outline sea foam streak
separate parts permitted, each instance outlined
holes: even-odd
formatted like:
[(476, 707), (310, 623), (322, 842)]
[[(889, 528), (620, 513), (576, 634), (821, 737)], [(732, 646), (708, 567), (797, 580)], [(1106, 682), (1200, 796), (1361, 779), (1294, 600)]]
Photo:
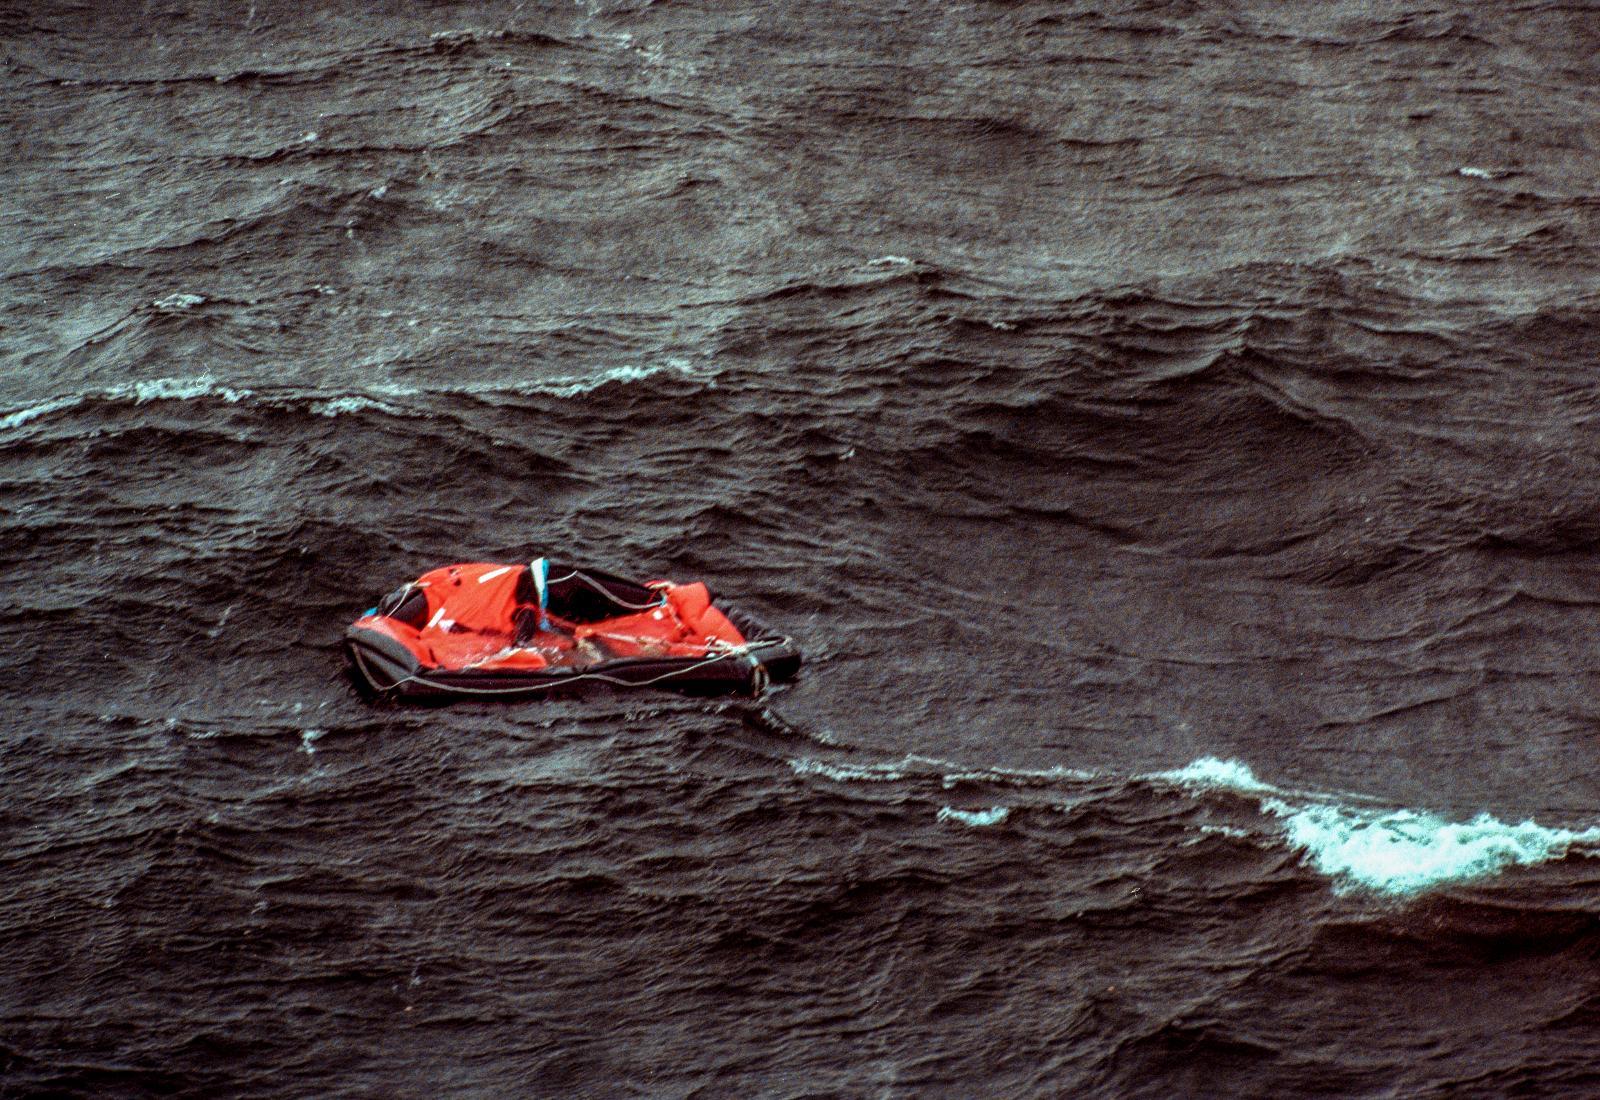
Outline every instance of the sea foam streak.
[[(1364, 891), (1399, 899), (1442, 886), (1484, 878), (1514, 866), (1526, 866), (1561, 858), (1591, 846), (1600, 849), (1600, 827), (1578, 830), (1546, 827), (1530, 820), (1512, 825), (1484, 812), (1468, 822), (1451, 822), (1431, 813), (1384, 807), (1362, 796), (1290, 791), (1261, 779), (1242, 761), (1203, 757), (1180, 769), (1143, 776), (1142, 780), (1198, 791), (1225, 790), (1254, 800), (1264, 814), (1279, 821), (1282, 837), (1315, 870), (1333, 880), (1336, 892)], [(964, 780), (1025, 786), (1088, 781), (1094, 773), (1062, 768), (1039, 771), (986, 770), (965, 772), (949, 762), (909, 755), (893, 763), (829, 764), (807, 758), (789, 761), (796, 774), (845, 783), (892, 783), (910, 779), (938, 780), (947, 789)], [(967, 811), (945, 805), (937, 811), (937, 820), (981, 828), (1001, 823), (1011, 814), (1007, 806)], [(1239, 836), (1236, 830), (1205, 825), (1204, 830)]]
[(676, 359), (653, 365), (623, 365), (584, 376), (567, 376), (531, 381), (509, 381), (436, 386), (395, 384), (374, 386), (364, 393), (268, 388), (253, 389), (223, 385), (212, 375), (160, 378), (118, 385), (96, 391), (63, 395), (0, 413), (0, 431), (18, 428), (31, 421), (93, 401), (144, 403), (166, 400), (183, 401), (215, 397), (234, 404), (249, 400), (276, 407), (308, 403), (314, 413), (332, 417), (371, 408), (395, 415), (404, 415), (408, 399), (458, 395), (483, 399), (501, 395), (545, 394), (565, 400), (612, 384), (629, 385), (667, 372), (707, 386), (715, 386), (716, 372)]
[(84, 398), (75, 396), (67, 396), (52, 399), (30, 406), (15, 409), (0, 417), (0, 431), (13, 429), (21, 426), (32, 420), (81, 404)]
[(30, 406), (14, 409), (0, 416), (0, 430), (15, 429), (35, 419), (78, 406), (90, 400), (130, 402), (137, 405), (160, 400), (190, 400), (203, 397), (219, 397), (232, 404), (252, 396), (254, 391), (223, 386), (210, 374), (188, 377), (173, 377), (144, 380), (110, 387), (99, 391), (58, 396)]
[(1269, 792), (1275, 790), (1270, 785), (1256, 778), (1250, 768), (1241, 762), (1210, 757), (1202, 757), (1181, 769), (1159, 774), (1153, 778), (1184, 786), (1205, 787), (1230, 790), (1241, 793)]
[(912, 754), (895, 763), (831, 764), (805, 758), (789, 760), (789, 765), (797, 774), (817, 776), (837, 782), (892, 782), (907, 779), (936, 779), (945, 790), (963, 783), (985, 783), (1017, 787), (1032, 787), (1070, 781), (1086, 781), (1095, 778), (1095, 773), (1060, 766), (1048, 769), (1011, 769), (1003, 768), (975, 769), (948, 761)]
[(1009, 816), (1009, 808), (1002, 806), (995, 806), (980, 810), (963, 810), (947, 806), (940, 808), (935, 817), (941, 822), (952, 821), (972, 827), (986, 827), (1001, 823)]
[(1450, 822), (1432, 814), (1405, 809), (1391, 810), (1343, 805), (1331, 797), (1290, 792), (1259, 780), (1244, 763), (1203, 758), (1181, 769), (1151, 777), (1191, 788), (1223, 789), (1258, 798), (1263, 811), (1282, 820), (1288, 844), (1302, 853), (1309, 866), (1334, 879), (1337, 890), (1359, 889), (1394, 897), (1413, 895), (1441, 885), (1483, 878), (1515, 865), (1529, 865), (1562, 858), (1576, 847), (1600, 844), (1600, 826), (1579, 831), (1541, 826), (1532, 820), (1510, 825), (1484, 812), (1467, 823)]
[(1305, 852), (1309, 862), (1325, 875), (1384, 894), (1403, 895), (1420, 892), (1437, 885), (1488, 876), (1514, 865), (1529, 865), (1565, 857), (1574, 845), (1600, 843), (1600, 827), (1579, 831), (1542, 827), (1532, 820), (1510, 825), (1484, 813), (1466, 823), (1452, 823), (1430, 814), (1401, 810), (1375, 817), (1328, 804), (1298, 809), (1272, 798), (1263, 804), (1265, 810), (1283, 818), (1291, 845)]

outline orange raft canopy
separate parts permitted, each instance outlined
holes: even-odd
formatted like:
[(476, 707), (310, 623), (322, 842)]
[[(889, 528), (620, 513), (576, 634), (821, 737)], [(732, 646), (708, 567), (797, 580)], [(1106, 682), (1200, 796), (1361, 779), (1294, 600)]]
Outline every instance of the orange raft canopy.
[(347, 629), (344, 641), (358, 686), (371, 695), (416, 700), (485, 697), (526, 697), (591, 686), (658, 687), (696, 694), (758, 693), (770, 682), (792, 678), (802, 660), (796, 645), (739, 610), (718, 607), (704, 583), (637, 582), (597, 570), (556, 564), (541, 558), (526, 564), (466, 563), (436, 568), (388, 595)]

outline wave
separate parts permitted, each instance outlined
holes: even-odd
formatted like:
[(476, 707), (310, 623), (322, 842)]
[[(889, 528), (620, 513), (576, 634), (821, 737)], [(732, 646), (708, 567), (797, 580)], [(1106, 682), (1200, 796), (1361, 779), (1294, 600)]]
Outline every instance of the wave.
[(1512, 825), (1485, 813), (1466, 823), (1452, 823), (1430, 814), (1401, 810), (1377, 816), (1352, 812), (1337, 806), (1316, 806), (1299, 809), (1276, 800), (1267, 800), (1263, 808), (1284, 819), (1290, 845), (1303, 852), (1316, 869), (1340, 882), (1396, 897), (1418, 893), (1440, 885), (1482, 879), (1513, 866), (1527, 866), (1566, 857), (1575, 845), (1600, 843), (1600, 826), (1579, 832), (1544, 827), (1531, 820)]
[(237, 403), (253, 395), (255, 391), (225, 385), (209, 374), (187, 377), (158, 378), (117, 385), (96, 391), (63, 395), (30, 405), (15, 408), (0, 415), (0, 430), (12, 430), (33, 421), (95, 401), (139, 405), (157, 401), (190, 401), (204, 398), (219, 399), (228, 403)]
[[(458, 55), (472, 61), (543, 55), (546, 51), (591, 52), (597, 47), (580, 39), (534, 30), (471, 27), (421, 33), (400, 39), (385, 31), (365, 40), (334, 44), (318, 50), (246, 51), (230, 66), (225, 52), (210, 64), (187, 65), (181, 52), (174, 62), (163, 49), (160, 56), (119, 55), (116, 66), (107, 66), (101, 57), (18, 58), (13, 64), (47, 84), (119, 89), (145, 87), (167, 88), (190, 84), (206, 87), (221, 85), (258, 85), (278, 88), (314, 84), (336, 78), (346, 82), (360, 75), (376, 81), (391, 79), (393, 65), (422, 65)], [(0, 15), (0, 29), (18, 36), (40, 29), (20, 20), (10, 23)], [(257, 28), (270, 25), (271, 17), (263, 15)], [(258, 22), (254, 7), (245, 26)]]
[(991, 826), (1004, 822), (1010, 813), (1009, 807), (995, 806), (980, 810), (964, 810), (947, 806), (940, 808), (935, 818), (940, 821), (952, 821), (972, 827), (979, 828)]
[(1578, 831), (1544, 826), (1530, 819), (1513, 825), (1485, 812), (1462, 824), (1423, 811), (1348, 805), (1330, 795), (1288, 791), (1261, 780), (1243, 762), (1206, 757), (1180, 769), (1151, 777), (1189, 789), (1228, 791), (1256, 799), (1262, 811), (1282, 821), (1283, 836), (1311, 867), (1332, 879), (1340, 892), (1359, 890), (1396, 898), (1412, 896), (1441, 887), (1483, 879), (1515, 866), (1529, 866), (1565, 858), (1590, 846), (1600, 851), (1600, 826)]
[(331, 417), (370, 410), (397, 416), (426, 416), (435, 412), (426, 402), (457, 397), (482, 401), (537, 396), (571, 399), (611, 386), (629, 386), (658, 377), (675, 375), (708, 388), (714, 387), (718, 372), (677, 358), (653, 364), (624, 364), (587, 375), (566, 375), (527, 381), (498, 381), (449, 385), (379, 384), (357, 392), (276, 386), (245, 386), (226, 383), (209, 374), (150, 379), (77, 393), (60, 395), (0, 412), (0, 431), (11, 431), (33, 422), (92, 403), (142, 405), (160, 401), (221, 401), (229, 404), (254, 403), (273, 408), (304, 407), (319, 415)]
[(1095, 772), (1066, 767), (1043, 769), (971, 768), (953, 762), (910, 754), (897, 762), (863, 763), (832, 763), (806, 758), (789, 760), (790, 767), (797, 775), (818, 777), (837, 782), (891, 783), (909, 779), (936, 779), (945, 790), (967, 782), (1015, 787), (1032, 787), (1057, 784), (1069, 781), (1087, 782), (1099, 778)]
[(0, 416), (0, 432), (17, 428), (31, 421), (81, 404), (86, 398), (74, 395), (55, 398), (32, 405), (14, 409), (10, 412)]
[[(1154, 787), (1179, 790), (1192, 798), (1219, 791), (1244, 797), (1273, 824), (1268, 843), (1287, 846), (1311, 869), (1330, 880), (1337, 894), (1363, 893), (1400, 900), (1452, 886), (1484, 880), (1509, 869), (1557, 861), (1574, 854), (1600, 855), (1600, 826), (1579, 830), (1546, 826), (1530, 820), (1512, 824), (1485, 812), (1466, 822), (1453, 822), (1426, 811), (1389, 807), (1363, 795), (1296, 791), (1262, 780), (1242, 761), (1203, 757), (1180, 769), (1123, 778), (1075, 769), (973, 769), (926, 757), (908, 756), (896, 762), (827, 763), (810, 758), (789, 761), (796, 774), (845, 783), (935, 782), (945, 790), (967, 783), (999, 788), (1053, 787), (1074, 793), (1072, 800), (1107, 803), (1137, 789)], [(942, 805), (934, 812), (936, 820), (980, 828), (1001, 824), (1029, 802), (972, 808)], [(1260, 838), (1260, 829), (1189, 821), (1184, 830), (1239, 839)]]

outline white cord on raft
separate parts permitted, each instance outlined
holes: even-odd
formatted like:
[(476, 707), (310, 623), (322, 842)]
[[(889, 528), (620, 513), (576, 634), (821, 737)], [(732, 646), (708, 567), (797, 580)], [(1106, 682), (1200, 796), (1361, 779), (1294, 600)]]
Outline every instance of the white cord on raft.
[[(689, 666), (644, 681), (630, 681), (599, 672), (576, 673), (552, 678), (548, 683), (516, 687), (492, 688), (476, 688), (457, 685), (432, 685), (449, 692), (477, 695), (523, 694), (555, 688), (585, 680), (596, 680), (626, 687), (645, 687), (692, 672), (705, 666), (749, 653), (760, 648), (783, 644), (788, 639), (764, 639), (735, 647)], [(755, 694), (759, 694), (769, 685), (770, 677), (764, 665), (756, 661), (752, 673), (752, 683)], [(409, 682), (429, 683), (424, 674), (414, 673), (396, 680), (381, 691), (391, 691)], [(354, 655), (371, 682), (378, 683), (358, 649)]]

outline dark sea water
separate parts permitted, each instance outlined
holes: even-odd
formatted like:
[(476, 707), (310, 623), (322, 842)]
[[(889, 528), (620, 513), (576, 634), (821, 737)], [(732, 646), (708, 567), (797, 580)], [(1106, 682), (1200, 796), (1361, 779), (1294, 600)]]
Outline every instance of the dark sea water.
[[(877, 3), (29, 3), (0, 1), (0, 557), (6, 705), (0, 756), (0, 1096), (128, 1097), (1576, 1097), (1600, 1095), (1600, 5), (1591, 2)], [(340, 633), (376, 596), (433, 565), (545, 554), (711, 586), (801, 642), (802, 679), (759, 700), (701, 701), (644, 693), (545, 703), (419, 709), (363, 704), (345, 676)]]

